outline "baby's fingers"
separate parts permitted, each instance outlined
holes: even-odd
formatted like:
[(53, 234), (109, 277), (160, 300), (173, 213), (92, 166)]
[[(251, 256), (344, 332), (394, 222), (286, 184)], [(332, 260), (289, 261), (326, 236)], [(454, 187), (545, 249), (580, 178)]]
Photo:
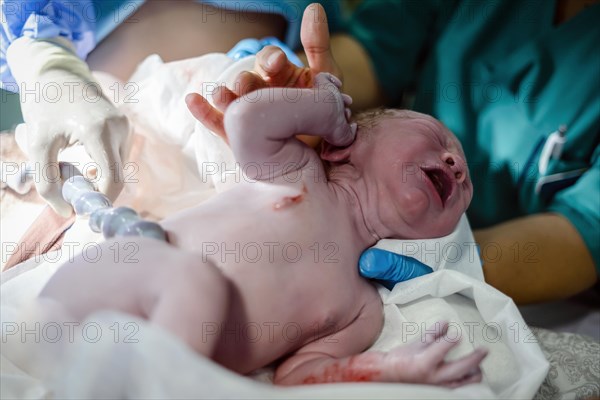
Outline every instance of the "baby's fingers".
[(343, 93), (341, 94), (342, 98), (346, 107), (350, 106), (351, 105), (353, 101), (351, 96), (347, 94)]
[(445, 337), (438, 342), (431, 344), (425, 351), (425, 357), (434, 365), (441, 363), (449, 352), (451, 350), (460, 342), (457, 340), (450, 340)]
[(442, 384), (444, 386), (450, 388), (455, 388), (466, 385), (481, 382), (483, 377), (480, 369), (478, 369), (473, 371), (468, 375), (462, 379)]
[(482, 361), (488, 354), (487, 350), (483, 349), (478, 349), (470, 354), (457, 360), (445, 363), (439, 368), (436, 378), (437, 381), (443, 384), (450, 384), (467, 380), (471, 380), (473, 377), (478, 378), (477, 382), (481, 380), (481, 371), (479, 366)]
[(338, 90), (342, 87), (342, 82), (336, 77), (332, 74), (323, 72), (321, 73), (320, 73), (315, 76), (313, 86), (316, 87), (328, 87), (326, 86), (333, 84)]
[(446, 334), (448, 330), (449, 324), (447, 321), (438, 321), (433, 324), (433, 326), (429, 326), (426, 331), (425, 338), (423, 345), (428, 346), (443, 339)]

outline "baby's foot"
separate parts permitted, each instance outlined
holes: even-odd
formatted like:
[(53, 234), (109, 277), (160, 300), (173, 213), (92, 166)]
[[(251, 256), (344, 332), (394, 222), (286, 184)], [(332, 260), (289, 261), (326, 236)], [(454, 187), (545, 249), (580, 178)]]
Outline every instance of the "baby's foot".
[(349, 107), (352, 103), (352, 99), (349, 95), (341, 93), (340, 90), (342, 83), (338, 78), (329, 73), (320, 73), (314, 78), (315, 100), (324, 103), (336, 103), (335, 111), (331, 113), (329, 120), (325, 122), (328, 126), (328, 131), (331, 132), (325, 139), (330, 143), (336, 146), (348, 146), (354, 141), (357, 129), (357, 123), (350, 123), (351, 117), (351, 111)]

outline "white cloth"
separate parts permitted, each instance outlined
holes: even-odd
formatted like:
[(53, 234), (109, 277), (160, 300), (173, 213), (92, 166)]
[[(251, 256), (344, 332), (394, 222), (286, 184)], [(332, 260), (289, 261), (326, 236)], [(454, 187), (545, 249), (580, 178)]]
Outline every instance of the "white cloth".
[[(421, 385), (363, 383), (316, 385), (286, 388), (268, 384), (269, 372), (258, 374), (252, 379), (235, 374), (198, 355), (170, 334), (137, 318), (112, 311), (97, 312), (68, 332), (69, 317), (58, 311), (40, 313), (34, 299), (55, 270), (71, 259), (75, 251), (92, 250), (100, 236), (89, 231), (86, 220), (77, 220), (64, 239), (73, 251), (62, 250), (22, 264), (2, 276), (0, 317), (2, 321), (1, 379), (2, 397), (31, 398), (394, 398), (532, 398), (546, 375), (548, 364), (528, 328), (510, 299), (484, 283), (479, 260), (467, 220), (463, 217), (456, 231), (444, 238), (418, 241), (382, 240), (376, 247), (403, 252), (429, 264), (437, 272), (397, 285), (391, 292), (380, 287), (385, 313), (385, 326), (373, 349), (384, 350), (419, 339), (422, 332), (438, 320), (450, 321), (450, 337), (462, 337), (461, 344), (450, 353), (449, 358), (459, 357), (479, 346), (486, 346), (491, 352), (482, 365), (484, 382), (453, 390)], [(239, 68), (247, 68), (251, 60), (242, 60), (238, 65), (220, 55), (207, 56), (165, 65), (155, 56), (145, 61), (136, 74), (139, 103), (122, 104), (122, 109), (129, 115), (148, 152), (138, 156), (139, 168), (145, 174), (119, 200), (158, 218), (214, 194), (217, 187), (225, 187), (243, 176), (225, 172), (234, 170), (233, 158), (221, 140), (195, 124), (185, 110), (183, 99), (189, 91), (198, 91), (205, 85), (230, 81)], [(224, 164), (216, 174), (206, 169), (206, 162)], [(150, 158), (145, 154), (164, 155), (166, 151), (175, 158)], [(52, 344), (57, 328), (62, 334), (61, 340)], [(184, 157), (175, 157), (178, 148)], [(25, 328), (34, 331), (24, 336)]]

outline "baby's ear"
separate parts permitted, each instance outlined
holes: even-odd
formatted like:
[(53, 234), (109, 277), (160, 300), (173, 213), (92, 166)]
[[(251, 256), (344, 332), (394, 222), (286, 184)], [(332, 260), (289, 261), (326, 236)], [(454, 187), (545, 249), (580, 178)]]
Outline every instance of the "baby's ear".
[(321, 145), (321, 150), (320, 155), (321, 159), (325, 160), (330, 162), (341, 163), (349, 162), (351, 151), (352, 146), (340, 147), (334, 146), (324, 140)]

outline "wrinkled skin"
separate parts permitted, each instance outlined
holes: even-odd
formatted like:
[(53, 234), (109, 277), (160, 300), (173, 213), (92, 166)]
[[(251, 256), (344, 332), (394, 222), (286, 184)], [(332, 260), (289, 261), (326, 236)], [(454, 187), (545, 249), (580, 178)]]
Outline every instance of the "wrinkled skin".
[[(421, 114), (396, 112), (377, 119), (374, 129), (359, 129), (348, 121), (350, 99), (339, 92), (340, 81), (330, 75), (318, 75), (314, 89), (271, 90), (233, 103), (225, 110), (224, 125), (237, 160), (251, 178), (197, 206), (181, 212), (162, 222), (171, 244), (139, 239), (126, 242), (138, 245), (137, 263), (114, 262), (111, 252), (93, 265), (80, 258), (59, 270), (40, 294), (60, 302), (78, 319), (102, 308), (118, 309), (146, 318), (181, 338), (196, 351), (242, 374), (289, 356), (277, 369), (275, 383), (293, 384), (340, 381), (374, 381), (427, 383), (455, 386), (481, 380), (479, 364), (487, 352), (479, 349), (459, 360), (444, 363), (443, 358), (455, 344), (445, 339), (445, 325), (437, 329), (434, 337), (386, 353), (370, 352), (359, 354), (374, 342), (383, 324), (381, 300), (375, 288), (359, 276), (356, 267), (361, 252), (382, 237), (417, 238), (449, 233), (469, 203), (472, 193), (461, 152), (451, 134), (438, 122)], [(443, 206), (435, 188), (422, 174), (399, 180), (397, 168), (404, 163), (444, 164), (447, 171), (454, 171), (452, 193)], [(327, 171), (316, 152), (293, 137), (301, 132), (321, 137), (328, 143), (322, 156), (331, 162)], [(207, 103), (197, 94), (187, 98), (189, 108), (195, 115)], [(409, 212), (402, 210), (417, 201)], [(145, 277), (144, 285), (139, 285), (140, 275)], [(446, 163), (450, 154), (454, 165)]]

